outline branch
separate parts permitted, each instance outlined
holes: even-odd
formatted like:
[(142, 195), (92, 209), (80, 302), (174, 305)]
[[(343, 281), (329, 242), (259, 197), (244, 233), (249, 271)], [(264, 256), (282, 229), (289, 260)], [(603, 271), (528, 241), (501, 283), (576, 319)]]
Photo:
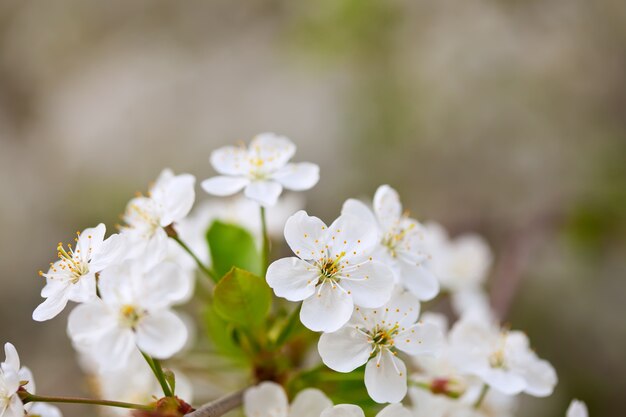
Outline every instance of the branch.
[(185, 417), (219, 417), (232, 410), (242, 405), (243, 401), (243, 395), (245, 389), (225, 396), (202, 406), (198, 409), (190, 413), (185, 415)]

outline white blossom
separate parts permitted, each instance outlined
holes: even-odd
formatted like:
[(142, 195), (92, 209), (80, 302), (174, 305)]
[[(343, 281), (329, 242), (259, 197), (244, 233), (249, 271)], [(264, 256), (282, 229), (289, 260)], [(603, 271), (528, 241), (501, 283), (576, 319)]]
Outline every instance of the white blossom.
[(244, 394), (243, 405), (244, 413), (246, 417), (319, 417), (323, 410), (332, 407), (332, 402), (328, 399), (324, 393), (316, 389), (306, 389), (302, 391), (296, 396), (290, 405), (284, 389), (279, 385), (272, 382), (263, 382), (255, 387), (248, 388)]
[(77, 233), (75, 248), (70, 244), (67, 249), (60, 243), (57, 248), (59, 260), (52, 264), (47, 274), (40, 271), (40, 275), (46, 278), (46, 285), (42, 290), (40, 295), (46, 299), (33, 312), (33, 319), (37, 321), (49, 320), (59, 314), (65, 307), (69, 301), (82, 302), (87, 302), (96, 298), (96, 275), (105, 268), (118, 260), (124, 248), (119, 235), (113, 235), (105, 239), (106, 226), (102, 223), (94, 228), (89, 228)]
[(568, 408), (566, 413), (566, 417), (588, 417), (588, 411), (587, 407), (585, 403), (579, 400), (573, 399)]
[(522, 392), (539, 397), (544, 397), (551, 394), (557, 382), (557, 376), (552, 366), (546, 361), (538, 358), (536, 354), (531, 350), (527, 336), (519, 331), (509, 331), (505, 329), (501, 329), (491, 323), (470, 316), (462, 318), (453, 327), (450, 333), (450, 344), (451, 354), (456, 364), (461, 371), (477, 376), (494, 389), (508, 395), (518, 394)]
[(405, 397), (407, 390), (407, 373), (405, 364), (397, 355), (399, 351), (409, 355), (435, 354), (443, 344), (443, 334), (437, 325), (431, 323), (417, 322), (419, 315), (419, 301), (409, 292), (394, 295), (388, 303), (378, 309), (368, 309), (356, 308), (349, 323), (341, 329), (333, 333), (325, 333), (321, 335), (318, 345), (318, 349), (324, 363), (330, 368), (339, 372), (350, 372), (366, 363), (365, 372), (365, 384), (370, 397), (377, 402), (399, 402)]
[(319, 181), (319, 167), (312, 163), (288, 163), (295, 153), (296, 147), (288, 138), (270, 133), (264, 133), (256, 136), (251, 142), (248, 148), (244, 146), (227, 146), (216, 150), (211, 154), (210, 161), (216, 171), (221, 175), (210, 178), (202, 182), (202, 188), (209, 194), (220, 196), (226, 196), (235, 194), (243, 189), (246, 197), (266, 206), (271, 206), (275, 205), (284, 188), (296, 191), (311, 189)]
[(340, 328), (349, 320), (355, 306), (374, 308), (379, 307), (388, 301), (393, 289), (393, 275), (391, 270), (372, 256), (372, 251), (376, 244), (376, 229), (373, 223), (365, 222), (354, 216), (342, 215), (329, 226), (316, 217), (308, 216), (306, 212), (300, 210), (288, 219), (285, 226), (285, 239), (297, 257), (284, 258), (276, 261), (269, 266), (266, 277), (268, 283), (277, 296), (293, 301), (303, 301), (300, 317), (303, 324), (310, 329), (316, 331), (332, 332)]
[(24, 417), (25, 412), (30, 408), (30, 404), (24, 406), (19, 396), (18, 391), (21, 385), (32, 395), (35, 391), (35, 387), (31, 371), (26, 367), (22, 367), (20, 363), (20, 359), (16, 349), (11, 343), (4, 344), (5, 357), (5, 361), (0, 364), (0, 417)]
[(377, 225), (378, 233), (378, 240), (377, 251), (379, 258), (393, 269), (396, 281), (402, 284), (417, 297), (421, 300), (428, 300), (433, 298), (439, 293), (439, 285), (430, 265), (431, 256), (426, 245), (426, 237), (424, 227), (418, 222), (402, 212), (402, 206), (397, 192), (388, 185), (382, 185), (376, 191), (373, 202), (373, 210), (363, 203), (354, 199), (347, 200), (343, 205), (342, 214), (351, 214), (359, 217), (367, 222), (372, 222)]
[(195, 177), (189, 174), (176, 175), (169, 169), (164, 169), (151, 187), (147, 196), (139, 196), (132, 199), (127, 205), (123, 218), (126, 224), (122, 230), (123, 234), (132, 250), (128, 255), (132, 257), (143, 256), (152, 256), (156, 259), (162, 259), (167, 251), (166, 242), (168, 238), (164, 228), (185, 218), (191, 209), (195, 199)]
[(41, 402), (37, 402), (32, 404), (32, 406), (26, 416), (27, 417), (62, 417), (62, 414), (58, 407), (45, 403)]
[(163, 262), (151, 267), (136, 261), (127, 261), (102, 272), (99, 284), (101, 297), (89, 303), (82, 304), (73, 310), (68, 320), (68, 333), (77, 348), (92, 355), (93, 359), (98, 362), (102, 369), (118, 369), (125, 366), (136, 347), (155, 358), (162, 359), (170, 357), (183, 348), (188, 335), (185, 323), (169, 308), (189, 294), (189, 281), (181, 274), (178, 266), (170, 262)]

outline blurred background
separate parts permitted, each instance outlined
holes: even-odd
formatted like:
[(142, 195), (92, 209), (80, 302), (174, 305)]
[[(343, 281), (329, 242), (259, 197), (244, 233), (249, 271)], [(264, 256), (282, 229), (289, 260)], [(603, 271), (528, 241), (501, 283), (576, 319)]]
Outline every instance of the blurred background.
[[(65, 331), (67, 313), (44, 325), (30, 320), (43, 283), (36, 273), (54, 259), (57, 241), (70, 241), (75, 231), (104, 221), (111, 230), (134, 191), (144, 191), (164, 166), (194, 174), (201, 180), (214, 174), (207, 158), (214, 148), (250, 138), (258, 132), (273, 131), (289, 136), (299, 145), (295, 161), (314, 161), (322, 167), (321, 183), (307, 194), (307, 210), (329, 221), (336, 216), (345, 197), (371, 196), (379, 184), (389, 183), (400, 191), (407, 209), (420, 220), (439, 220), (455, 234), (474, 230), (487, 237), (497, 257), (490, 284), (495, 307), (512, 326), (527, 331), (539, 355), (554, 363), (561, 379), (554, 396), (544, 400), (525, 398), (520, 416), (562, 416), (571, 397), (585, 399), (593, 416), (626, 416), (626, 307), (626, 3), (622, 0), (375, 0), (261, 1), (61, 0), (53, 2), (2, 0), (0, 10), (0, 342), (12, 341), (37, 377), (38, 391), (49, 394), (85, 394), (86, 388)], [(66, 417), (80, 415), (77, 408), (65, 407)]]

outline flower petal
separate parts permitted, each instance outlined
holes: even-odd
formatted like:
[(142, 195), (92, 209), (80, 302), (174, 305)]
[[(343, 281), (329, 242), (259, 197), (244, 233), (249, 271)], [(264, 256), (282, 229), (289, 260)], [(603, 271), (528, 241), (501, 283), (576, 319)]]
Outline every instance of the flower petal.
[(377, 357), (369, 360), (365, 369), (365, 383), (368, 393), (373, 400), (379, 403), (395, 403), (399, 402), (406, 396), (407, 390), (407, 383), (406, 368), (402, 360), (398, 359), (388, 350), (384, 349)]
[(355, 304), (362, 307), (371, 308), (377, 308), (389, 301), (394, 287), (394, 280), (392, 270), (381, 262), (373, 261), (366, 261), (366, 262), (351, 268), (347, 268), (340, 272), (341, 276), (340, 285), (351, 294)]
[(350, 262), (354, 265), (360, 261), (365, 260), (369, 257), (379, 241), (379, 235), (377, 225), (372, 222), (367, 222), (358, 217), (348, 214), (342, 214), (329, 226), (329, 234), (327, 240), (332, 255), (338, 255), (342, 256), (344, 260)]
[(400, 218), (402, 214), (402, 207), (398, 193), (388, 185), (382, 185), (377, 190), (374, 196), (373, 206), (375, 214), (384, 230), (389, 230)]
[(279, 385), (273, 382), (262, 382), (262, 383), (245, 391), (243, 398), (243, 406), (245, 417), (288, 417), (288, 400), (283, 388)]
[(245, 147), (226, 146), (215, 150), (211, 153), (210, 162), (214, 169), (219, 173), (223, 175), (236, 176), (245, 175), (248, 171), (248, 153)]
[(263, 160), (265, 169), (272, 171), (284, 166), (293, 156), (296, 150), (296, 146), (287, 137), (277, 135), (274, 133), (262, 133), (255, 136), (249, 145), (248, 152), (248, 157), (258, 158)]
[(93, 228), (87, 228), (80, 233), (76, 246), (76, 251), (82, 259), (89, 260), (99, 249), (104, 239), (106, 229), (105, 224), (101, 223)]
[(160, 186), (156, 186), (151, 189), (151, 197), (157, 204), (160, 209), (160, 224), (163, 228), (174, 222), (181, 220), (188, 214), (192, 207), (195, 199), (195, 176), (188, 174), (181, 174), (174, 177)]
[(3, 365), (8, 365), (15, 373), (19, 372), (20, 368), (20, 361), (18, 353), (16, 349), (13, 344), (9, 343), (5, 343), (4, 347), (5, 355), (5, 360)]
[(81, 303), (88, 302), (96, 298), (97, 297), (96, 284), (96, 278), (94, 272), (90, 272), (85, 275), (81, 276), (79, 280), (75, 284), (71, 284), (68, 291), (67, 296), (69, 300)]
[(319, 273), (316, 267), (307, 262), (295, 257), (290, 257), (277, 260), (270, 265), (265, 276), (268, 284), (274, 291), (276, 296), (284, 298), (290, 301), (301, 301), (311, 296), (315, 293), (315, 286), (318, 281), (318, 277)]
[(491, 368), (484, 371), (485, 372), (480, 372), (479, 376), (493, 389), (507, 395), (513, 395), (521, 393), (526, 388), (526, 383), (523, 377), (513, 372), (498, 368)]
[(588, 411), (587, 407), (585, 403), (579, 400), (573, 399), (568, 408), (566, 413), (566, 417), (588, 417)]
[(418, 323), (407, 328), (396, 336), (394, 340), (397, 348), (411, 355), (426, 354), (434, 354), (442, 349), (444, 345), (444, 336), (439, 327), (432, 323)]
[(287, 219), (285, 226), (284, 233), (286, 241), (294, 253), (301, 259), (310, 260), (316, 259), (325, 253), (325, 236), (327, 232), (327, 226), (323, 221), (316, 217), (308, 215), (305, 210), (300, 210)]
[(412, 417), (412, 413), (406, 408), (401, 404), (390, 404), (378, 413), (375, 417)]
[(166, 310), (165, 311), (151, 312), (139, 322), (136, 328), (136, 341), (137, 345), (141, 350), (154, 357), (160, 359), (166, 359), (172, 356), (183, 348), (187, 340), (188, 334), (187, 329), (183, 321), (173, 312)]
[(24, 417), (25, 409), (23, 404), (18, 395), (14, 395), (10, 398), (8, 406), (2, 415), (4, 417)]
[(525, 378), (527, 386), (524, 390), (525, 393), (538, 397), (546, 397), (551, 395), (558, 380), (556, 372), (550, 363), (544, 360), (536, 359), (536, 360), (526, 365), (524, 369), (523, 376)]
[(308, 190), (317, 184), (319, 180), (319, 166), (312, 163), (304, 162), (302, 163), (294, 163), (288, 164), (274, 173), (271, 178), (279, 183), (287, 189), (297, 191)]
[(319, 417), (322, 411), (333, 406), (332, 402), (323, 392), (318, 389), (309, 388), (301, 391), (298, 393), (291, 404), (288, 416), (291, 417)]
[(346, 214), (358, 217), (365, 222), (377, 223), (377, 219), (372, 211), (367, 205), (360, 201), (355, 199), (348, 199), (343, 203), (341, 214)]
[(201, 184), (201, 186), (207, 193), (218, 196), (228, 196), (236, 193), (240, 191), (250, 183), (250, 180), (244, 177), (217, 176), (204, 180)]
[(266, 207), (273, 206), (277, 203), (279, 197), (282, 192), (282, 186), (277, 182), (267, 180), (269, 181), (252, 181), (245, 187), (244, 193), (246, 197), (253, 200)]
[(341, 404), (325, 410), (321, 413), (320, 417), (365, 417), (365, 415), (361, 408), (355, 405), (347, 404)]
[(439, 283), (437, 279), (429, 269), (424, 264), (416, 265), (410, 264), (403, 262), (398, 263), (402, 282), (409, 291), (413, 293), (416, 297), (422, 301), (426, 301), (435, 297), (439, 292)]
[(317, 293), (308, 298), (303, 301), (300, 317), (302, 323), (308, 328), (313, 331), (332, 332), (337, 330), (347, 323), (351, 316), (353, 311), (354, 305), (351, 297), (338, 287), (330, 283), (321, 283)]
[(142, 273), (142, 277), (137, 277), (141, 288), (141, 298), (136, 300), (147, 309), (158, 309), (168, 307), (182, 300), (189, 294), (192, 283), (187, 277), (181, 267), (173, 262), (165, 261), (157, 265), (149, 271)]
[(318, 350), (324, 364), (335, 371), (342, 372), (350, 372), (362, 365), (366, 363), (369, 358), (372, 348), (370, 342), (370, 338), (352, 326), (346, 326), (335, 332), (331, 333), (323, 333), (320, 337), (318, 344)]
[(69, 288), (70, 284), (60, 287), (58, 291), (48, 297), (35, 309), (32, 315), (33, 320), (38, 321), (44, 321), (52, 319), (60, 313), (65, 307), (67, 305)]

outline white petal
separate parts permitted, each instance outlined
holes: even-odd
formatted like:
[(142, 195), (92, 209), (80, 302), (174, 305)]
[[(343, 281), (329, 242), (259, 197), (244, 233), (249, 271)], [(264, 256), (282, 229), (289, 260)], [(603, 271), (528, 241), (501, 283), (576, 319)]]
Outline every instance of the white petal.
[(117, 327), (117, 322), (116, 317), (112, 315), (108, 307), (101, 300), (97, 300), (90, 303), (79, 305), (69, 314), (67, 332), (71, 339), (76, 343), (90, 342), (99, 338), (103, 334)]
[(29, 392), (33, 394), (36, 392), (36, 389), (33, 375), (31, 371), (28, 367), (23, 367), (19, 370), (18, 375), (20, 382), (23, 381), (28, 381), (24, 386), (25, 389)]
[(263, 133), (257, 135), (250, 143), (248, 152), (250, 157), (257, 158), (263, 160), (265, 169), (273, 171), (283, 166), (292, 158), (296, 150), (296, 146), (287, 137), (277, 135), (273, 133)]
[(388, 303), (382, 308), (379, 310), (383, 310), (383, 318), (388, 325), (393, 325), (397, 324), (403, 327), (407, 327), (414, 324), (419, 316), (420, 308), (419, 300), (409, 292), (395, 292), (394, 293)]
[(211, 164), (216, 171), (223, 175), (236, 176), (245, 175), (248, 171), (248, 160), (247, 162), (248, 153), (246, 147), (240, 147), (226, 146), (213, 151), (211, 154), (210, 159)]
[(523, 377), (513, 372), (512, 372), (497, 368), (495, 369), (489, 369), (479, 375), (490, 387), (506, 395), (513, 395), (521, 393), (526, 388), (526, 383)]
[(243, 398), (243, 407), (246, 417), (288, 417), (288, 399), (282, 387), (274, 382), (262, 382), (262, 383), (245, 391)]
[(127, 241), (118, 234), (114, 234), (102, 242), (102, 244), (99, 248), (93, 255), (92, 259), (89, 264), (89, 270), (92, 272), (98, 272), (115, 262), (122, 259), (126, 246)]
[(94, 228), (88, 228), (83, 231), (78, 238), (76, 249), (78, 255), (83, 259), (90, 260), (94, 253), (98, 251), (104, 239), (106, 229), (105, 224), (101, 223)]
[(138, 323), (136, 330), (136, 339), (137, 345), (141, 350), (154, 357), (160, 359), (166, 359), (172, 356), (183, 348), (187, 340), (188, 334), (187, 329), (184, 323), (174, 312), (167, 311), (153, 312), (150, 313)]
[(59, 314), (65, 307), (68, 301), (69, 284), (68, 284), (59, 291), (51, 295), (42, 302), (34, 311), (32, 315), (33, 320), (38, 321), (45, 321), (53, 318)]
[(348, 325), (333, 333), (323, 333), (320, 337), (318, 344), (318, 350), (324, 364), (335, 371), (342, 372), (350, 372), (362, 365), (366, 363), (369, 358), (372, 349), (369, 337), (360, 332), (353, 327)]
[(253, 200), (266, 207), (273, 206), (277, 203), (279, 197), (282, 192), (282, 187), (278, 182), (272, 181), (252, 181), (245, 187), (244, 193), (246, 197)]
[(439, 284), (437, 279), (429, 269), (424, 264), (416, 265), (408, 264), (404, 262), (400, 262), (399, 265), (402, 282), (408, 290), (412, 292), (416, 297), (422, 301), (426, 301), (435, 297), (439, 292)]
[(192, 207), (195, 199), (195, 176), (188, 174), (182, 174), (174, 177), (165, 183), (163, 186), (155, 187), (151, 190), (151, 197), (158, 205), (160, 209), (160, 225), (164, 227), (174, 222), (180, 221), (188, 214)]
[(319, 180), (319, 166), (315, 164), (305, 162), (303, 163), (294, 163), (288, 164), (274, 173), (271, 178), (278, 182), (287, 189), (297, 191), (307, 190), (316, 185)]
[(13, 395), (10, 399), (8, 406), (2, 415), (2, 417), (24, 417), (25, 412), (24, 410), (24, 406), (18, 395)]
[(377, 219), (375, 217), (373, 212), (367, 205), (360, 201), (355, 199), (348, 199), (343, 203), (341, 214), (346, 214), (358, 217), (364, 222), (377, 223)]
[(91, 301), (97, 297), (96, 286), (96, 280), (95, 273), (90, 271), (88, 274), (82, 276), (75, 284), (71, 284), (68, 291), (67, 296), (69, 300), (81, 303)]
[(345, 404), (341, 404), (325, 410), (321, 413), (320, 417), (365, 417), (365, 415), (361, 408), (355, 405)]
[(300, 317), (302, 323), (309, 329), (314, 331), (333, 332), (337, 330), (347, 323), (351, 316), (354, 308), (352, 298), (339, 288), (329, 283), (324, 283), (318, 286), (317, 293), (308, 298), (303, 301)]
[(310, 216), (304, 211), (300, 210), (287, 219), (285, 226), (284, 233), (286, 241), (294, 253), (302, 259), (316, 259), (325, 253), (325, 236), (327, 232), (327, 227), (323, 221), (316, 217)]
[(406, 396), (407, 390), (407, 383), (406, 368), (402, 360), (398, 359), (388, 350), (384, 349), (382, 353), (368, 362), (365, 369), (365, 383), (368, 393), (373, 400), (379, 403), (395, 403), (399, 402)]
[(566, 413), (566, 417), (588, 417), (588, 410), (586, 405), (584, 402), (573, 399), (568, 408)]
[(394, 338), (395, 346), (399, 349), (411, 355), (426, 354), (435, 354), (443, 348), (444, 344), (444, 336), (440, 329), (437, 325), (430, 323), (419, 323), (412, 326), (408, 327)]
[(311, 296), (315, 293), (315, 285), (317, 284), (319, 272), (316, 267), (307, 262), (295, 257), (290, 257), (277, 260), (270, 265), (265, 276), (268, 284), (274, 291), (276, 296), (284, 298), (290, 301), (301, 301)]
[(168, 307), (178, 302), (186, 297), (190, 290), (191, 283), (180, 266), (172, 262), (165, 261), (159, 264), (147, 272), (141, 274), (137, 281), (141, 295), (141, 299), (137, 300), (139, 304), (143, 306), (147, 309), (156, 309)]
[(545, 397), (551, 395), (558, 380), (556, 372), (549, 362), (539, 359), (530, 363), (529, 363), (523, 373), (527, 385), (523, 392), (538, 397)]
[(368, 308), (377, 308), (389, 301), (394, 287), (394, 282), (393, 273), (391, 269), (382, 263), (375, 261), (368, 261), (352, 268), (347, 268), (340, 272), (341, 278), (340, 285), (345, 289), (350, 292), (356, 305)]
[(240, 191), (250, 183), (249, 179), (242, 177), (217, 176), (205, 180), (201, 183), (201, 187), (209, 194), (219, 196), (227, 196), (232, 195)]
[(62, 417), (61, 411), (56, 407), (46, 403), (37, 402), (33, 404), (28, 413), (27, 417), (33, 416), (44, 417)]
[(289, 417), (319, 417), (322, 411), (328, 408), (332, 407), (333, 403), (323, 392), (317, 389), (308, 388), (298, 393), (291, 404), (289, 412)]
[(412, 413), (406, 408), (400, 404), (390, 404), (378, 413), (375, 417), (412, 417)]
[(358, 217), (347, 214), (338, 217), (329, 227), (329, 233), (327, 239), (327, 243), (330, 247), (330, 253), (333, 255), (339, 255), (353, 264), (353, 265), (368, 258), (378, 243), (379, 239), (379, 235), (377, 225), (372, 222), (366, 222)]
[(398, 194), (394, 189), (387, 185), (382, 185), (377, 190), (374, 197), (374, 211), (384, 230), (387, 230), (395, 224), (402, 214), (402, 207)]
[(5, 343), (4, 347), (5, 355), (5, 360), (3, 365), (8, 365), (13, 371), (17, 373), (20, 369), (20, 361), (19, 356), (16, 349), (13, 344), (9, 343)]

